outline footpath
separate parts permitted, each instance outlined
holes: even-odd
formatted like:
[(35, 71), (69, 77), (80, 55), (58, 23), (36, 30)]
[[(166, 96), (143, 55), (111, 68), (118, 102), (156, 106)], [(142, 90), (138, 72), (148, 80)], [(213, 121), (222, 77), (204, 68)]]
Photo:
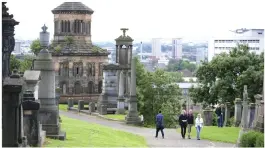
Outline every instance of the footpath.
[(192, 137), (192, 139), (182, 139), (182, 138), (179, 132), (178, 134), (175, 129), (164, 129), (165, 137), (163, 140), (160, 132), (158, 138), (155, 138), (155, 129), (148, 128), (142, 127), (129, 126), (124, 123), (125, 122), (113, 121), (105, 120), (95, 116), (93, 116), (82, 114), (78, 114), (74, 112), (72, 112), (60, 111), (60, 115), (62, 115), (67, 117), (84, 121), (91, 123), (99, 124), (102, 125), (110, 127), (115, 129), (124, 131), (140, 135), (146, 138), (148, 146), (151, 147), (232, 147), (236, 146), (234, 144), (217, 142), (213, 142), (206, 140), (202, 139), (198, 141), (195, 137)]

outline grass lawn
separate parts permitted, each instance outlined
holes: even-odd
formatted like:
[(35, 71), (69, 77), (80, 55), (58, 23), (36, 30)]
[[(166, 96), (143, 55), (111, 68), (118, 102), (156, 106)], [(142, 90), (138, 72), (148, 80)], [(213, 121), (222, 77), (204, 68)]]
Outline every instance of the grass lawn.
[(107, 147), (105, 146), (112, 147), (147, 147), (147, 145), (144, 137), (139, 136), (134, 134), (121, 131), (113, 129), (109, 127), (103, 126), (82, 121), (65, 117), (66, 116), (61, 116), (62, 120), (62, 130), (66, 132), (66, 140), (64, 141), (57, 140), (46, 138), (46, 141), (44, 147)]
[[(59, 104), (59, 110), (66, 111), (67, 111), (68, 105), (66, 104)], [(78, 108), (78, 105), (76, 104), (73, 106), (76, 108)], [(84, 105), (84, 107), (88, 107), (88, 105)]]
[(127, 115), (117, 114), (109, 114), (107, 115), (103, 115), (107, 118), (114, 119), (122, 121), (125, 121), (125, 116)]
[[(207, 140), (223, 142), (230, 143), (236, 143), (240, 129), (241, 128), (235, 127), (227, 127), (219, 128), (216, 126), (204, 126), (201, 131), (201, 136), (200, 134), (201, 139), (207, 139)], [(196, 138), (196, 130), (194, 126), (192, 128), (191, 136), (194, 138)], [(180, 134), (181, 130), (182, 129), (178, 128), (177, 130)], [(186, 134), (187, 136), (187, 133)]]

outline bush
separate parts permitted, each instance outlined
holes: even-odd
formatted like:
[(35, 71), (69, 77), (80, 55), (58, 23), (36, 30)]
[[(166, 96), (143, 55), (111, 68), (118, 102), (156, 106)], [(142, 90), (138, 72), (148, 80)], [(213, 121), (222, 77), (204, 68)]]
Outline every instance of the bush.
[(263, 133), (259, 133), (256, 139), (255, 147), (264, 147), (264, 134)]
[(213, 126), (217, 126), (217, 116), (215, 112), (213, 112), (212, 125)]
[(263, 133), (253, 131), (249, 131), (251, 132), (244, 133), (241, 138), (240, 141), (240, 147), (262, 147), (264, 146), (263, 142), (264, 144), (264, 137)]
[(227, 127), (231, 127), (234, 126), (234, 117), (232, 117), (229, 119), (228, 120), (226, 124)]

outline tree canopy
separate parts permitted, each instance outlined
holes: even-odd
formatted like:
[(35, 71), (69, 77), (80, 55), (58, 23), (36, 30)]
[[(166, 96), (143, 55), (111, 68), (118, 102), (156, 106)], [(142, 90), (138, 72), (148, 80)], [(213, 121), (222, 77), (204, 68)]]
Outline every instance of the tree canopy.
[(264, 58), (263, 53), (259, 55), (254, 53), (250, 52), (248, 46), (244, 45), (238, 45), (237, 47), (232, 49), (228, 54), (223, 53), (214, 57), (212, 61), (208, 63), (204, 62), (198, 69), (196, 73), (196, 77), (198, 78), (198, 82), (200, 83), (199, 87), (190, 89), (190, 95), (195, 102), (204, 102), (208, 104), (214, 104), (219, 103), (230, 102), (232, 105), (235, 99), (236, 98), (242, 98), (244, 85), (248, 85), (248, 95), (252, 102), (254, 102), (254, 95), (262, 93), (263, 83), (263, 76)]
[(174, 71), (178, 71), (182, 70), (187, 69), (192, 72), (194, 72), (196, 69), (196, 64), (191, 63), (188, 61), (182, 60), (170, 59), (168, 64), (167, 67), (167, 71), (174, 72)]
[(18, 69), (20, 68), (21, 64), (21, 63), (15, 56), (11, 54), (10, 61), (10, 68), (11, 72), (15, 69), (19, 70)]
[(166, 126), (170, 126), (174, 124), (175, 121), (174, 118), (180, 111), (180, 104), (179, 102), (181, 99), (182, 94), (178, 86), (173, 82), (175, 81), (171, 74), (159, 69), (154, 72), (147, 72), (144, 68), (144, 67), (140, 62), (138, 58), (137, 60), (136, 68), (137, 74), (136, 72), (137, 82), (137, 93), (139, 112), (144, 116), (145, 124), (148, 125), (153, 125), (155, 122), (155, 117), (157, 113), (161, 110), (164, 115), (165, 121)]
[(31, 51), (35, 54), (33, 55), (37, 55), (40, 51), (42, 48), (41, 47), (40, 40), (38, 39), (35, 40), (34, 39), (30, 46)]

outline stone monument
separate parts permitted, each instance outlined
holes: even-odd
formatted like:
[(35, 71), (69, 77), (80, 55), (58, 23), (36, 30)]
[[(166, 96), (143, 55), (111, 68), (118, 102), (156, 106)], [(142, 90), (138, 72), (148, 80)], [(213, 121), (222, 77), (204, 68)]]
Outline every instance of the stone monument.
[(48, 29), (45, 25), (41, 28), (44, 30), (40, 33), (40, 42), (43, 49), (41, 50), (33, 64), (33, 69), (41, 71), (41, 79), (42, 79), (39, 84), (39, 88), (38, 97), (40, 101), (41, 106), (39, 110), (40, 120), (42, 127), (46, 132), (47, 137), (57, 138), (61, 140), (64, 140), (66, 136), (65, 132), (60, 131), (60, 126), (58, 112), (58, 108), (56, 104), (55, 87), (55, 77), (54, 64), (52, 60), (52, 57), (47, 48), (49, 44), (49, 34), (46, 30)]
[(126, 117), (126, 124), (141, 124), (141, 119), (139, 118), (137, 106), (136, 88), (136, 59), (132, 59), (131, 74), (131, 80), (130, 93), (130, 97), (128, 101), (129, 105), (129, 111)]
[(117, 102), (117, 109), (116, 114), (124, 114), (125, 112), (125, 104), (124, 100), (125, 102), (124, 93), (124, 77), (123, 72), (120, 72), (119, 81), (119, 90)]
[(14, 49), (15, 43), (14, 34), (15, 26), (20, 23), (13, 19), (13, 15), (10, 15), (6, 6), (6, 2), (2, 2), (2, 147), (17, 147), (26, 145), (26, 138), (23, 134), (23, 126), (22, 103), (22, 98), (21, 96), (23, 91), (24, 81), (15, 70), (12, 76), (10, 72), (10, 57), (11, 53)]
[(240, 98), (236, 98), (235, 101), (234, 105), (235, 103), (235, 108), (234, 113), (235, 111), (234, 115), (235, 113), (235, 119), (234, 123), (237, 128), (239, 125), (240, 125), (242, 116), (242, 102)]

